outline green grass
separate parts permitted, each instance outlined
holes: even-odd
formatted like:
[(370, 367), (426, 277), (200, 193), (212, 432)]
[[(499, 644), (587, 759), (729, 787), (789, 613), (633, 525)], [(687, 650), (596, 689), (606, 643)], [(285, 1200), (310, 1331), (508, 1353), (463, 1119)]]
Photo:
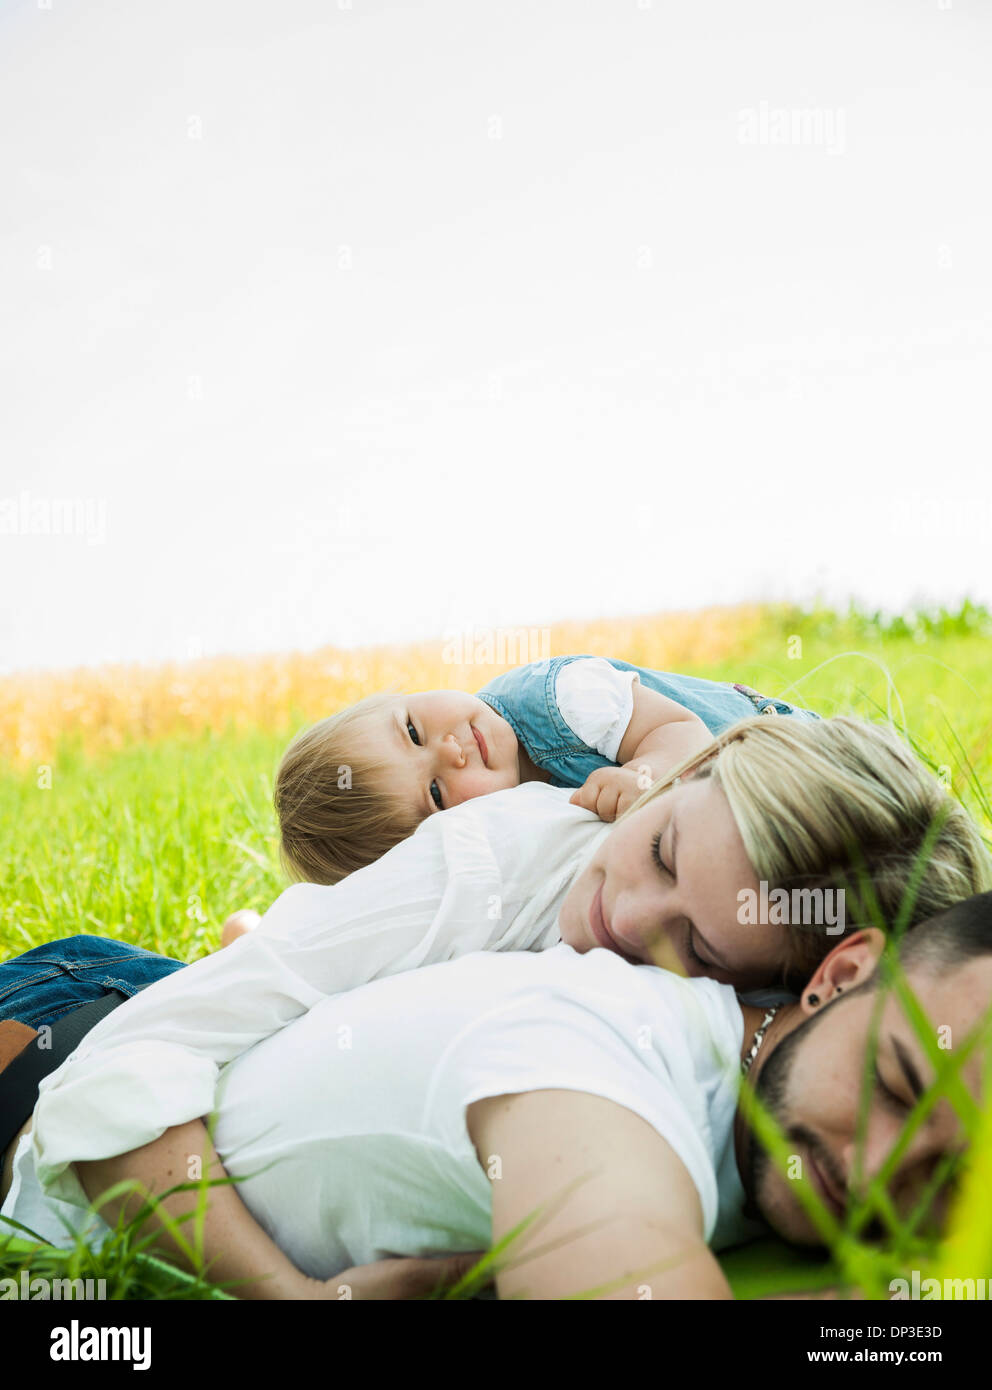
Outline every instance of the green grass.
[(227, 737), (133, 747), (91, 761), (69, 750), (53, 765), (51, 789), (39, 788), (36, 770), (0, 775), (0, 825), (6, 856), (5, 891), (0, 909), (0, 952), (12, 955), (53, 938), (84, 932), (112, 936), (189, 961), (217, 947), (219, 925), (234, 906), (266, 907), (286, 884), (279, 867), (271, 802), (271, 777), (283, 740), (262, 736)]
[[(0, 767), (0, 824), (6, 859), (0, 914), (0, 959), (49, 940), (82, 932), (113, 936), (188, 961), (218, 947), (220, 924), (238, 906), (265, 909), (286, 884), (278, 864), (271, 800), (271, 779), (288, 730), (167, 740), (90, 758), (77, 747), (63, 746), (48, 775), (35, 768)], [(960, 610), (889, 617), (858, 612), (769, 610), (759, 637), (721, 663), (694, 673), (746, 683), (828, 714), (850, 713), (893, 722), (954, 789), (992, 838), (992, 708), (986, 691), (992, 618), (985, 610), (966, 603)], [(28, 1254), (16, 1241), (0, 1250), (0, 1277), (72, 1259), (93, 1271), (106, 1270), (110, 1286), (122, 1297), (204, 1297), (210, 1288), (140, 1254), (134, 1233), (118, 1233), (102, 1256), (44, 1251)], [(726, 1258), (726, 1269), (741, 1296), (759, 1296), (778, 1280), (805, 1279), (811, 1283), (857, 1269), (856, 1255), (827, 1266), (764, 1241)], [(988, 1247), (972, 1257), (987, 1263)]]

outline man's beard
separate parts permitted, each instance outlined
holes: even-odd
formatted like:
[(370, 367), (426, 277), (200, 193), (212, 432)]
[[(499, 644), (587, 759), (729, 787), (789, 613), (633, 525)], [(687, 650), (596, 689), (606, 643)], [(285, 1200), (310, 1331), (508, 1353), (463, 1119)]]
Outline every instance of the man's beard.
[[(819, 1138), (803, 1124), (787, 1125), (789, 1081), (798, 1049), (806, 1042), (827, 1011), (826, 1006), (822, 1011), (810, 1016), (777, 1045), (759, 1073), (755, 1086), (755, 1093), (765, 1110), (788, 1142), (805, 1145), (824, 1169), (833, 1173), (833, 1157), (825, 1152)], [(744, 1213), (747, 1217), (764, 1221), (775, 1228), (775, 1224), (762, 1208), (760, 1198), (767, 1176), (773, 1168), (773, 1161), (753, 1129), (748, 1127), (741, 1178), (747, 1198)]]

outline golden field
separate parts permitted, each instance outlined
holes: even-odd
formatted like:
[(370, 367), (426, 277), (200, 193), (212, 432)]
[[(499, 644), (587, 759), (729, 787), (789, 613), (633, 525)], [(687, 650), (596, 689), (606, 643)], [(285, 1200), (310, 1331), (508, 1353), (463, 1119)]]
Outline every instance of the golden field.
[[(250, 729), (281, 732), (339, 709), (374, 691), (393, 688), (404, 691), (444, 688), (475, 690), (520, 658), (577, 652), (615, 656), (654, 669), (707, 671), (746, 651), (768, 619), (768, 611), (755, 604), (621, 619), (562, 623), (540, 628), (500, 629), (494, 638), (484, 630), (441, 641), (348, 651), (327, 647), (308, 653), (231, 656), (157, 665), (118, 665), (16, 675), (0, 683), (0, 743), (13, 763), (25, 764), (50, 762), (63, 739), (79, 745), (84, 753), (102, 753), (175, 735)], [(487, 661), (489, 650), (510, 659)]]

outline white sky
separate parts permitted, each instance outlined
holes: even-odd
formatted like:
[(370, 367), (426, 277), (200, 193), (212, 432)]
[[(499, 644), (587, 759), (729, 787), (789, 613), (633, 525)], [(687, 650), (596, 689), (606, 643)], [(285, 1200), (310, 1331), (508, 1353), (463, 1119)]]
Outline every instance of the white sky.
[[(983, 0), (698, 0), (501, 0), (209, 2), (0, 3), (0, 667), (25, 667), (440, 636), (446, 631), (769, 597), (855, 596), (886, 606), (971, 595), (992, 602), (990, 443), (992, 14)], [(78, 500), (77, 535), (43, 534), (58, 499)], [(782, 112), (817, 112), (797, 141), (778, 142)]]

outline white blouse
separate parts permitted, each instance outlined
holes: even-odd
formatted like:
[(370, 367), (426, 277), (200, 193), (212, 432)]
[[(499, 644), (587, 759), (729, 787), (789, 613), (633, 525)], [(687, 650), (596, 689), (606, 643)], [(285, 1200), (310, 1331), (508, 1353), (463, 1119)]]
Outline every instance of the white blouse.
[(427, 820), (383, 858), (331, 887), (303, 884), (291, 887), (277, 899), (257, 929), (228, 947), (150, 985), (99, 1023), (64, 1064), (42, 1082), (31, 1134), (18, 1147), (30, 1144), (32, 1165), (49, 1196), (87, 1206), (71, 1164), (125, 1153), (152, 1141), (170, 1127), (206, 1115), (213, 1109), (219, 1068), (330, 996), (379, 978), (479, 951), (543, 950), (558, 943), (557, 919), (562, 900), (580, 868), (609, 830), (594, 814), (569, 805), (570, 790), (531, 783), (475, 799)]

